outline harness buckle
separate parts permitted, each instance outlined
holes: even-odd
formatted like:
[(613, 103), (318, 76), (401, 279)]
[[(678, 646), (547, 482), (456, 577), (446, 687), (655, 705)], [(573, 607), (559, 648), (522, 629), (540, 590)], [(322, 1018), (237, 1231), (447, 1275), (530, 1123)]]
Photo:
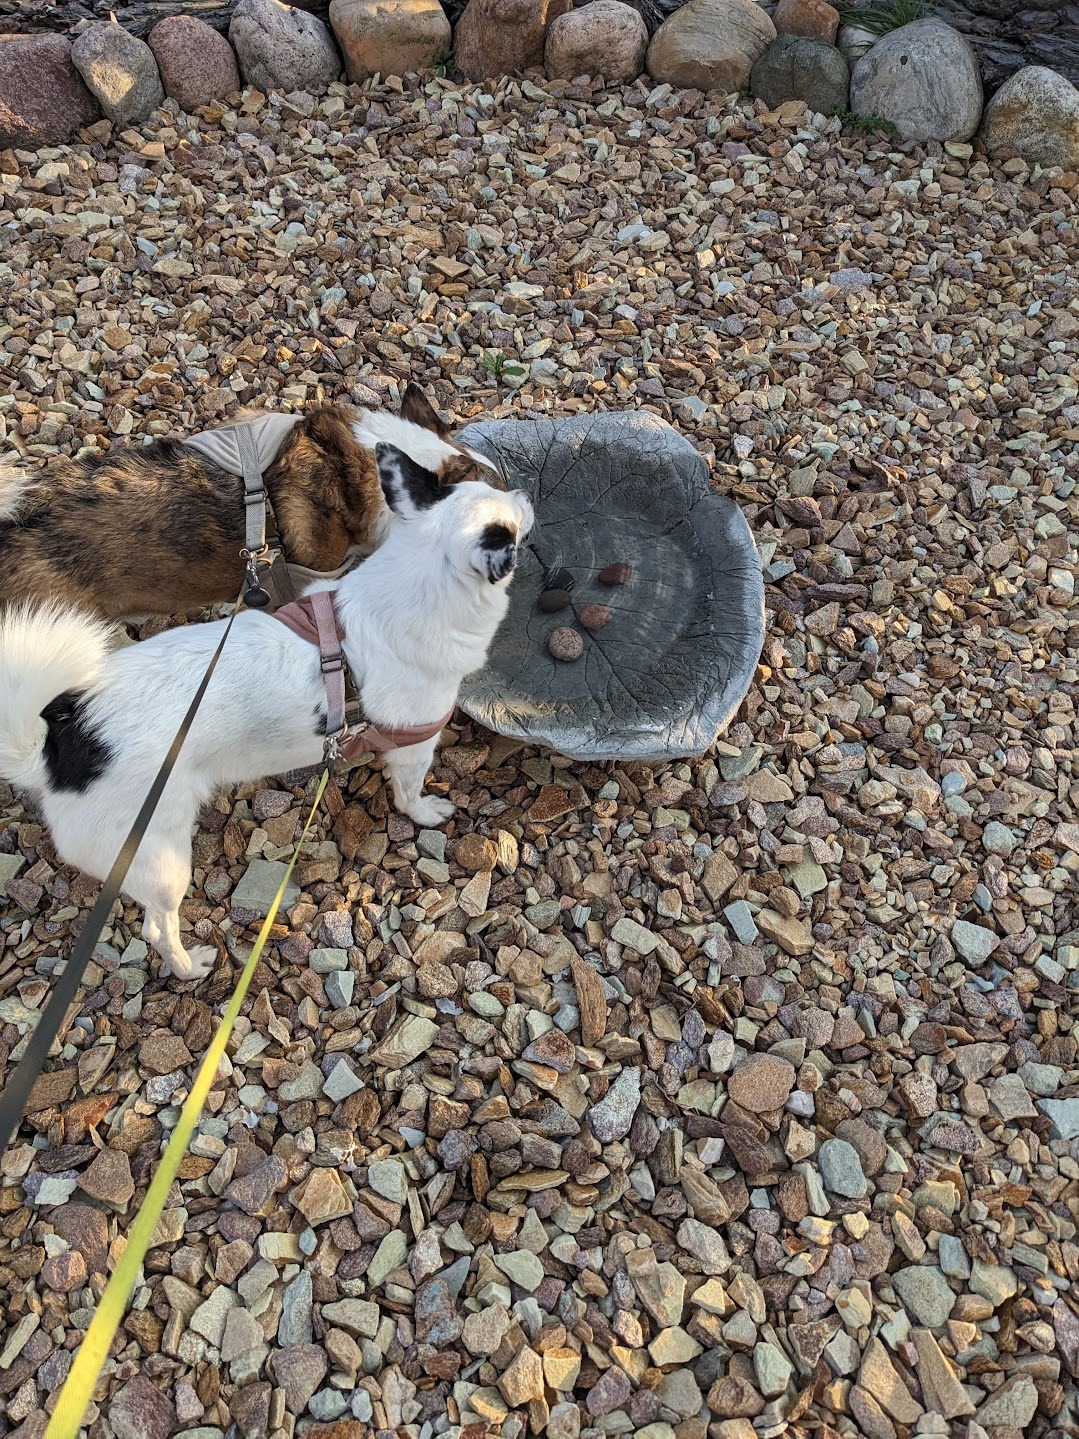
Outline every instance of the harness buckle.
[(320, 666), (323, 673), (334, 673), (342, 671), (345, 666), (343, 655), (340, 651), (330, 655), (324, 655), (320, 654)]
[(326, 764), (333, 764), (339, 757), (340, 745), (349, 732), (349, 726), (346, 721), (341, 728), (333, 734), (326, 737), (324, 744), (323, 756)]

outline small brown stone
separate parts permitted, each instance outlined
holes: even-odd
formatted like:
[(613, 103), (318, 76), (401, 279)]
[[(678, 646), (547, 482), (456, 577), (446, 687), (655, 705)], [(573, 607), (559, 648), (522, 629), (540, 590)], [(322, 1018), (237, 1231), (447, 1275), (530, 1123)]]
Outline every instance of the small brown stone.
[(549, 1066), (561, 1074), (568, 1074), (574, 1067), (576, 1060), (576, 1052), (572, 1042), (560, 1029), (552, 1028), (528, 1045), (521, 1056), (528, 1061)]
[(191, 1064), (193, 1057), (181, 1037), (166, 1030), (160, 1030), (151, 1034), (142, 1042), (139, 1052), (139, 1063), (152, 1073), (160, 1075), (165, 1075)]
[(541, 1359), (533, 1350), (526, 1345), (520, 1349), (512, 1362), (498, 1380), (498, 1386), (507, 1404), (516, 1408), (530, 1401), (543, 1399), (544, 1383)]
[(41, 1271), (42, 1281), (48, 1288), (60, 1293), (67, 1293), (85, 1283), (87, 1272), (85, 1260), (77, 1250), (69, 1250), (62, 1254), (53, 1256), (45, 1261)]
[(584, 645), (583, 637), (575, 630), (569, 627), (564, 626), (556, 629), (549, 638), (548, 643), (549, 653), (558, 660), (565, 662), (577, 661), (583, 653)]
[(788, 1060), (768, 1054), (753, 1054), (740, 1064), (729, 1079), (728, 1090), (730, 1098), (742, 1108), (754, 1113), (767, 1113), (780, 1109), (789, 1098), (796, 1076), (795, 1068)]
[(571, 971), (576, 991), (581, 1022), (581, 1043), (587, 1047), (592, 1047), (598, 1044), (606, 1032), (608, 1013), (607, 999), (603, 984), (596, 970), (583, 959), (573, 955), (571, 959)]
[(594, 631), (601, 629), (609, 622), (612, 617), (611, 611), (605, 606), (597, 604), (590, 604), (581, 611), (579, 617), (580, 623), (587, 629)]
[(463, 836), (455, 842), (453, 849), (453, 859), (463, 868), (474, 873), (493, 870), (498, 859), (498, 847), (495, 841), (474, 833)]
[(600, 571), (598, 577), (599, 583), (609, 587), (616, 587), (624, 585), (632, 575), (633, 566), (627, 562), (615, 562)]
[(124, 1207), (135, 1192), (128, 1155), (121, 1150), (107, 1149), (100, 1152), (80, 1178), (79, 1187), (91, 1197), (113, 1206)]

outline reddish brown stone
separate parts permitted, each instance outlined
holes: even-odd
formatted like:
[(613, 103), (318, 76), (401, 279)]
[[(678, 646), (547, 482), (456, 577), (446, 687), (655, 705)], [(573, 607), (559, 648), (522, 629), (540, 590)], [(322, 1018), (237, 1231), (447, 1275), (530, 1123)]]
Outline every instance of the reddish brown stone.
[(543, 67), (547, 29), (552, 20), (572, 9), (572, 0), (470, 0), (454, 32), (454, 56), (457, 66), (466, 78), (472, 80), (516, 74), (527, 69)]
[(573, 792), (552, 784), (544, 787), (529, 810), (529, 819), (539, 823), (548, 822), (577, 809), (585, 802), (582, 797)]
[(0, 35), (0, 149), (14, 147), (30, 150), (64, 141), (78, 128), (93, 122), (98, 112), (95, 103), (72, 62), (70, 43), (58, 33), (28, 35)]
[(227, 40), (204, 21), (185, 15), (173, 15), (159, 22), (149, 33), (148, 42), (157, 61), (166, 95), (189, 111), (240, 90), (241, 84), (235, 55)]
[(77, 1250), (69, 1250), (64, 1253), (47, 1259), (42, 1267), (41, 1276), (43, 1282), (48, 1288), (61, 1293), (67, 1293), (85, 1283), (87, 1275), (86, 1262)]
[(829, 44), (834, 44), (840, 19), (838, 11), (825, 0), (780, 0), (772, 18), (779, 35), (786, 34), (819, 40)]
[(581, 623), (589, 630), (598, 630), (604, 627), (611, 619), (611, 611), (605, 606), (597, 604), (590, 604), (581, 611), (579, 617)]

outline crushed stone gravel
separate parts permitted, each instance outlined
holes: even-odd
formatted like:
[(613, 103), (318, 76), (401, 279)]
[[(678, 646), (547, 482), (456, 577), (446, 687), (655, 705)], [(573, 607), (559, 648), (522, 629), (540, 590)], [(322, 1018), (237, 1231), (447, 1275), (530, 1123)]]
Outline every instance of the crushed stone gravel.
[[(756, 680), (735, 722), (711, 754), (694, 763), (574, 765), (457, 722), (432, 786), (459, 806), (442, 842), (394, 812), (377, 769), (337, 777), (173, 1192), (89, 1416), (94, 1436), (310, 1439), (647, 1435), (647, 1439), (1059, 1434), (1075, 1423), (1079, 1344), (1079, 777), (1076, 773), (1079, 177), (956, 145), (905, 146), (784, 108), (648, 88), (506, 81), (483, 91), (433, 79), (162, 111), (141, 127), (94, 126), (65, 148), (0, 154), (0, 453), (29, 463), (212, 426), (243, 406), (393, 403), (411, 379), (461, 418), (645, 406), (688, 432), (752, 523), (767, 571), (768, 636)], [(198, 942), (223, 941), (218, 970), (190, 993), (159, 981), (132, 906), (117, 911), (88, 972), (78, 1010), (0, 1169), (0, 1402), (6, 1434), (37, 1439), (203, 1053), (312, 788), (302, 773), (224, 794), (201, 814), (184, 925)], [(0, 785), (0, 1059), (9, 1073), (97, 886), (60, 864), (32, 807)]]

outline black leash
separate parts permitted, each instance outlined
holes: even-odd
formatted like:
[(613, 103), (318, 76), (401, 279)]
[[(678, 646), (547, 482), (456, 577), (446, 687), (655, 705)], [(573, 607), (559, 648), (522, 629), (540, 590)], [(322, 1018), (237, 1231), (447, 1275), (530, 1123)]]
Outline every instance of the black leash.
[(89, 918), (53, 990), (12, 1077), (0, 1095), (0, 1154), (6, 1149), (18, 1128), (35, 1081), (42, 1072), (53, 1043), (78, 990), (101, 933), (108, 920), (129, 867), (144, 836), (210, 682), (234, 622), (244, 605), (241, 593), (205, 673), (146, 798), (92, 908)]

